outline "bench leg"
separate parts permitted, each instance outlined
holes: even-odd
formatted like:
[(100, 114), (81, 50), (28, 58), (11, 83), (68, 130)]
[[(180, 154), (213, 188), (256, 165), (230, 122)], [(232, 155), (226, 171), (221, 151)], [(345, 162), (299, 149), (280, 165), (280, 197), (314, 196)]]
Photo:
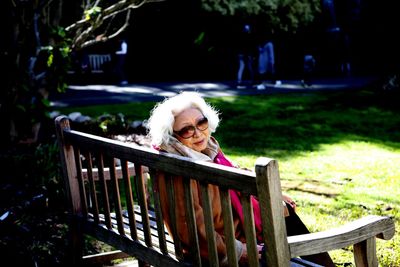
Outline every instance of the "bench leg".
[(71, 222), (69, 228), (69, 242), (70, 240), (69, 250), (70, 250), (68, 254), (70, 255), (69, 260), (70, 261), (72, 265), (70, 266), (81, 266), (82, 262), (83, 252), (83, 238), (84, 238), (82, 230), (80, 225), (77, 219), (75, 218), (74, 218), (70, 220)]
[(354, 245), (354, 255), (355, 265), (358, 267), (378, 267), (378, 263), (376, 253), (376, 238), (374, 237)]

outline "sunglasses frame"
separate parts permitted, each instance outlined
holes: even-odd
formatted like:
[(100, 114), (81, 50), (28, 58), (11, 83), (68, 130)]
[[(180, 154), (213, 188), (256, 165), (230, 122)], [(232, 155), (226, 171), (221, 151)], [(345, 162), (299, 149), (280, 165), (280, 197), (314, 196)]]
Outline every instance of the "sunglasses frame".
[[(194, 136), (196, 129), (200, 131), (205, 131), (209, 126), (208, 122), (208, 118), (203, 115), (203, 116), (204, 117), (197, 121), (196, 125), (191, 125), (183, 127), (181, 130), (177, 131), (173, 131), (174, 133), (175, 134), (184, 139), (188, 139)], [(183, 131), (187, 131), (189, 133), (190, 131), (194, 131), (192, 132), (194, 133), (187, 137), (184, 137), (182, 133)], [(204, 122), (207, 126), (205, 128), (201, 129), (199, 128), (199, 124), (203, 124)]]

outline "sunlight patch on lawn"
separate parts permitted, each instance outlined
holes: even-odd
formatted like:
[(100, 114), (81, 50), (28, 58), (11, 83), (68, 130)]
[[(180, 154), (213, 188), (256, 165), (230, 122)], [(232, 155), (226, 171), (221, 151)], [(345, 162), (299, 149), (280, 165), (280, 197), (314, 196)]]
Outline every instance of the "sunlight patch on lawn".
[[(353, 188), (357, 187), (357, 190), (385, 190), (386, 194), (390, 192), (399, 194), (400, 187), (390, 186), (394, 182), (399, 184), (400, 176), (400, 150), (388, 149), (376, 144), (366, 142), (344, 141), (339, 143), (333, 144), (320, 145), (320, 150), (311, 152), (305, 152), (298, 156), (280, 162), (281, 179), (286, 180), (313, 180), (321, 182), (324, 181), (332, 184), (347, 185)], [(391, 188), (387, 188), (388, 184)]]
[[(279, 164), (280, 174), (283, 190), (296, 199), (302, 205), (311, 207), (323, 213), (328, 213), (334, 210), (343, 208), (341, 216), (348, 219), (367, 210), (383, 210), (378, 212), (386, 213), (400, 204), (400, 150), (387, 147), (369, 142), (359, 141), (343, 141), (335, 144), (321, 144), (318, 151), (304, 152), (292, 157), (285, 157), (281, 160), (277, 159)], [(257, 156), (227, 155), (241, 166), (252, 169)], [(362, 209), (355, 213), (353, 207)], [(350, 214), (343, 211), (348, 210)]]

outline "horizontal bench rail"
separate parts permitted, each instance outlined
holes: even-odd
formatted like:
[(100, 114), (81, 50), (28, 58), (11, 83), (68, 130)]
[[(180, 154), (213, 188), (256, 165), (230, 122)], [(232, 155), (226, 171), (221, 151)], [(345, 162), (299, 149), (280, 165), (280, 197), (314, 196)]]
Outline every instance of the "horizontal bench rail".
[[(69, 131), (64, 131), (64, 138), (69, 144), (88, 149), (92, 151), (101, 152), (109, 156), (117, 158), (125, 159), (131, 162), (135, 162), (145, 166), (151, 166), (156, 169), (164, 171), (175, 175), (184, 176), (188, 174), (188, 169), (193, 178), (205, 183), (216, 184), (222, 187), (238, 190), (244, 193), (255, 195), (257, 194), (257, 187), (254, 173), (239, 169), (232, 169), (232, 168), (207, 162), (200, 162), (176, 155), (156, 151), (153, 149), (132, 144), (123, 143), (119, 141), (101, 137), (72, 130), (71, 130)], [(131, 153), (133, 149), (136, 153)]]

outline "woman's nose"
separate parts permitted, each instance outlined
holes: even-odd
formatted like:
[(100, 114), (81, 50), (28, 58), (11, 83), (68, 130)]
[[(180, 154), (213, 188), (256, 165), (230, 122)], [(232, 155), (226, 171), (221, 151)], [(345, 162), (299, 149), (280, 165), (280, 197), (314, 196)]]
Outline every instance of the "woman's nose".
[(194, 134), (192, 135), (197, 137), (200, 136), (202, 131), (198, 129), (195, 127)]

